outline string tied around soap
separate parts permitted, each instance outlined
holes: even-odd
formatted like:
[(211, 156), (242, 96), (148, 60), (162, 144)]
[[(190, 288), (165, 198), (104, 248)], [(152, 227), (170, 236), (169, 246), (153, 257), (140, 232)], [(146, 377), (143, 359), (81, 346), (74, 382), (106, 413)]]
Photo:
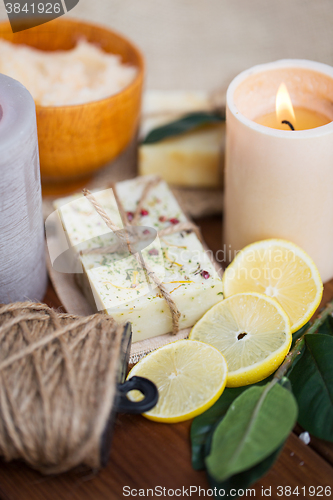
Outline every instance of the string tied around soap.
[[(121, 231), (120, 227), (114, 223), (104, 209), (97, 201), (93, 194), (87, 189), (83, 189), (83, 194), (90, 202), (110, 230), (118, 234), (121, 240), (118, 245), (83, 250), (80, 254), (98, 253), (102, 254), (115, 252), (120, 245), (126, 243), (128, 250), (145, 273), (149, 281), (150, 278), (159, 289), (161, 294), (167, 303), (171, 313), (173, 327), (172, 334), (177, 334), (179, 330), (179, 322), (181, 314), (171, 294), (150, 266), (144, 260), (139, 252), (135, 252), (132, 248), (133, 244), (130, 237), (131, 233), (131, 227), (136, 226), (139, 220), (142, 208), (145, 201), (152, 188), (156, 186), (162, 179), (158, 177), (155, 177), (147, 182), (144, 188), (142, 194), (137, 204), (136, 209), (131, 220), (130, 220), (120, 199), (115, 184), (110, 185), (113, 191), (114, 195), (123, 224), (128, 231)], [(185, 231), (188, 232), (194, 232), (201, 241), (201, 236), (198, 227), (190, 221), (180, 222), (169, 227), (163, 229), (156, 234), (161, 237)]]

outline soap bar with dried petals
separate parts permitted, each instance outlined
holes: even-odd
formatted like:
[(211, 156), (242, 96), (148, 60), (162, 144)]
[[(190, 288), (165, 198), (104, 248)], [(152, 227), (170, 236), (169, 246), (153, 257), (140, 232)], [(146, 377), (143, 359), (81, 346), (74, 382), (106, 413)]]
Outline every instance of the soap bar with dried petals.
[[(76, 195), (56, 201), (55, 206), (58, 210), (69, 244), (75, 248), (77, 252), (82, 251), (78, 257), (82, 263), (83, 273), (78, 276), (86, 295), (90, 297), (96, 309), (111, 315), (119, 322), (131, 321), (133, 329), (133, 342), (164, 334), (172, 331), (172, 318), (170, 310), (158, 287), (148, 278), (145, 272), (132, 255), (123, 249), (112, 253), (87, 253), (87, 249), (114, 245), (118, 240), (117, 235), (111, 232), (93, 207), (89, 200), (82, 195)], [(138, 222), (142, 233), (148, 235), (147, 244), (141, 251), (142, 258), (162, 281), (174, 300), (181, 314), (180, 329), (190, 327), (211, 307), (222, 299), (222, 283), (209, 257), (194, 232), (180, 232), (149, 240), (149, 231), (153, 234), (178, 223), (188, 221), (164, 180), (151, 189), (144, 202)], [(139, 178), (118, 183), (117, 188), (118, 195), (130, 219), (141, 197), (144, 187), (151, 177), (137, 177)], [(111, 188), (94, 193), (95, 198), (118, 227), (123, 227), (119, 211)]]

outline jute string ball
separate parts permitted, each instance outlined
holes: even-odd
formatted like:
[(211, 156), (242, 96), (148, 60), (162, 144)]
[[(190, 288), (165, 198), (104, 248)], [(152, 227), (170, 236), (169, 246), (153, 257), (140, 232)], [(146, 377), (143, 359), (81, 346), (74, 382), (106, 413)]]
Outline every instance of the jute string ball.
[(115, 401), (122, 338), (124, 327), (119, 325), (109, 316), (97, 314), (87, 317), (80, 317), (58, 313), (45, 305), (26, 302), (0, 306), (0, 455), (7, 461), (22, 459), (34, 468), (45, 474), (62, 473), (82, 463), (96, 470), (101, 466), (101, 445)]

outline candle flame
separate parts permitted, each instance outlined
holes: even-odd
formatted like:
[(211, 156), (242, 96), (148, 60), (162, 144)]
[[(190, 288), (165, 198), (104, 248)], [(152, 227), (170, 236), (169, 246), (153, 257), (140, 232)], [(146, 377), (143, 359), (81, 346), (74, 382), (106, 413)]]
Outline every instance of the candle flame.
[(292, 120), (295, 124), (295, 117), (294, 110), (290, 96), (286, 86), (284, 83), (281, 83), (276, 96), (276, 113), (278, 121), (281, 122), (284, 120)]

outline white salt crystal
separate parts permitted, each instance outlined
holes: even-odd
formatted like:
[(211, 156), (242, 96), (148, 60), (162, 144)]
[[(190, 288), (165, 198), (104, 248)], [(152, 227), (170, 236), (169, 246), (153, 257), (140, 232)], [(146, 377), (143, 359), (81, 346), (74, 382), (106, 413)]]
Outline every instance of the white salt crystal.
[(310, 436), (308, 432), (303, 432), (299, 435), (299, 439), (304, 442), (303, 443), (307, 445), (309, 444), (311, 439)]

